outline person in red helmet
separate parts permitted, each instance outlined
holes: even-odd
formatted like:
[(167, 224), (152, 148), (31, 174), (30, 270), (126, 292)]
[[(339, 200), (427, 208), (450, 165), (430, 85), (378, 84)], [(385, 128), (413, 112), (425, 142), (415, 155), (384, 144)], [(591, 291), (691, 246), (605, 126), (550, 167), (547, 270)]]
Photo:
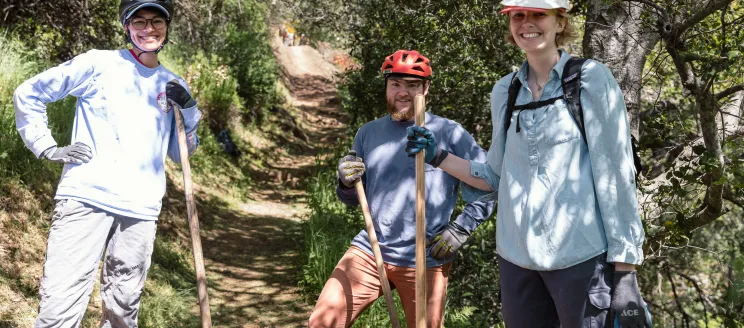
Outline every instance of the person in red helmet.
[[(430, 60), (416, 51), (400, 50), (385, 58), (381, 69), (386, 81), (386, 102), (389, 115), (367, 123), (358, 130), (352, 146), (358, 156), (345, 156), (339, 162), (337, 195), (342, 202), (350, 206), (359, 205), (354, 184), (361, 179), (365, 190), (387, 275), (392, 287), (398, 291), (409, 328), (415, 326), (415, 160), (399, 150), (407, 143), (406, 129), (414, 124), (413, 100), (416, 95), (428, 93), (432, 71)], [(427, 327), (442, 327), (446, 292), (450, 269), (456, 252), (472, 233), (493, 211), (494, 201), (476, 201), (468, 203), (461, 214), (454, 220), (450, 221), (456, 203), (460, 181), (436, 167), (438, 163), (434, 162), (426, 165), (426, 201), (428, 253), (427, 258)], [(324, 287), (309, 320), (309, 327), (349, 327), (367, 307), (383, 294), (367, 232), (363, 230), (352, 240), (350, 248), (340, 260)], [(486, 162), (486, 154), (462, 126), (455, 122), (426, 112), (425, 125), (442, 140), (441, 147), (460, 157), (480, 162)]]

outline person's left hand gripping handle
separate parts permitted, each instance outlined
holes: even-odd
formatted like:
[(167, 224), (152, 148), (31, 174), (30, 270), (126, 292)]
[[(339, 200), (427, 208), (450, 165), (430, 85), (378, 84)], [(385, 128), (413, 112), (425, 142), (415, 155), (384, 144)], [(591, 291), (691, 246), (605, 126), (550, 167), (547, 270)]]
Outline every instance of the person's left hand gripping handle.
[[(191, 95), (186, 88), (179, 83), (177, 79), (173, 79), (166, 84), (166, 95), (168, 100), (180, 107), (182, 114), (186, 114), (184, 110), (194, 108), (197, 104), (196, 100)], [(187, 141), (187, 146), (189, 150), (189, 156), (196, 148), (196, 138), (195, 127), (191, 127), (185, 126)]]
[(176, 103), (180, 108), (184, 109), (194, 107), (196, 104), (196, 102), (185, 88), (175, 79), (168, 82), (166, 86), (166, 95), (168, 99)]

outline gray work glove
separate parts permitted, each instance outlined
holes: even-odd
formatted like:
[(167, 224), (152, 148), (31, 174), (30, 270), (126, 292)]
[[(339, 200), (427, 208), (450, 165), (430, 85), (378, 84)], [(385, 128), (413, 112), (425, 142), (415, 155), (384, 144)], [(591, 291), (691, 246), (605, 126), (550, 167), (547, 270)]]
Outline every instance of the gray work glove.
[(80, 142), (75, 143), (75, 144), (59, 148), (55, 146), (45, 150), (41, 155), (49, 161), (67, 164), (79, 164), (88, 163), (92, 158), (92, 152), (89, 146)]
[(166, 93), (167, 99), (174, 102), (183, 109), (190, 108), (196, 106), (196, 102), (189, 93), (176, 79), (175, 79), (170, 81), (166, 85)]
[(451, 258), (460, 247), (466, 242), (470, 235), (467, 231), (455, 222), (451, 222), (442, 232), (427, 243), (427, 247), (429, 247), (429, 254), (437, 260), (443, 260)]
[(357, 181), (357, 180), (361, 178), (364, 173), (366, 168), (363, 162), (362, 158), (356, 156), (356, 153), (352, 151), (349, 155), (346, 156), (341, 159), (338, 166), (338, 176), (339, 180), (344, 186), (348, 188), (352, 188)]
[(611, 306), (611, 317), (613, 321), (615, 316), (619, 317), (619, 321), (622, 328), (651, 328), (651, 318), (647, 316), (645, 304), (640, 293), (636, 278), (636, 271), (614, 271), (614, 291)]

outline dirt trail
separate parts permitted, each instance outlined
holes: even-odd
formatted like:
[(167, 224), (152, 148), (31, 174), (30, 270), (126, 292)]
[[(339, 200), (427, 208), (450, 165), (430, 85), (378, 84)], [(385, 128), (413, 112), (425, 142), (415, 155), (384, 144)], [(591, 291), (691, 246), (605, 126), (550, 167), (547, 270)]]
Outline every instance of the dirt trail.
[(298, 147), (287, 147), (274, 159), (270, 160), (270, 174), (258, 178), (254, 201), (247, 203), (234, 202), (227, 199), (216, 216), (211, 217), (209, 226), (205, 228), (203, 241), (209, 279), (212, 314), (215, 327), (305, 327), (312, 307), (301, 295), (297, 284), (301, 269), (302, 232), (301, 223), (306, 210), (305, 201), (304, 180), (311, 176), (315, 161), (315, 156), (324, 146), (333, 143), (345, 130), (345, 116), (338, 111), (338, 100), (332, 77), (337, 71), (335, 67), (324, 60), (317, 51), (307, 46), (285, 47), (276, 38), (271, 44), (284, 73), (285, 83), (290, 92), (290, 103), (301, 112), (296, 126), (306, 143)]

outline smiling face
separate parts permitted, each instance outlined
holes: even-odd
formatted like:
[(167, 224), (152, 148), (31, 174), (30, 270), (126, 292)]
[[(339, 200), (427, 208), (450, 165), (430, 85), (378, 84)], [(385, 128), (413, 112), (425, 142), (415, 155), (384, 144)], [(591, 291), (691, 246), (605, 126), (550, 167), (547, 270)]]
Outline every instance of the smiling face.
[(428, 93), (429, 81), (420, 78), (410, 77), (394, 77), (387, 78), (386, 87), (386, 95), (387, 107), (392, 119), (398, 121), (408, 121), (414, 117), (413, 101), (415, 96), (419, 94), (425, 95)]
[(133, 14), (131, 18), (127, 22), (125, 27), (128, 31), (131, 37), (132, 42), (140, 49), (144, 51), (156, 51), (162, 45), (166, 38), (168, 26), (164, 14), (159, 11), (145, 8), (140, 10)]
[(517, 10), (509, 12), (510, 30), (512, 36), (515, 42), (521, 49), (527, 53), (555, 52), (557, 50), (556, 35), (564, 30), (566, 24), (566, 20), (558, 17), (555, 10), (551, 10), (543, 12), (539, 11)]

